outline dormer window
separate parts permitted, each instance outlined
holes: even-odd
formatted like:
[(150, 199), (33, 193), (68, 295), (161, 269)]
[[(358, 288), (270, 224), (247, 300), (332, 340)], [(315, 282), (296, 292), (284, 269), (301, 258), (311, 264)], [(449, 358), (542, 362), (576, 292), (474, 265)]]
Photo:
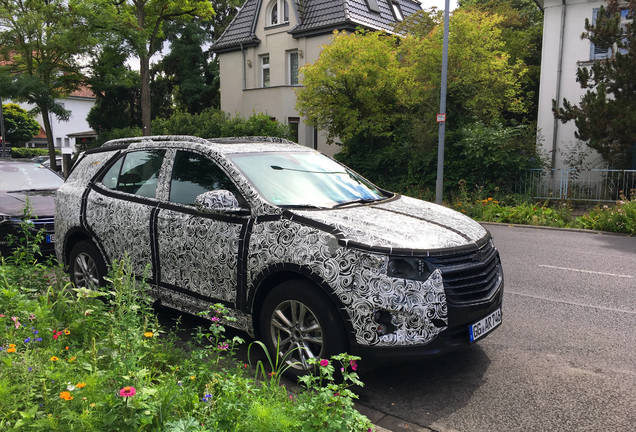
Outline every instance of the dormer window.
[(283, 24), (289, 22), (289, 8), (287, 0), (272, 0), (269, 6), (268, 13), (268, 20), (267, 25), (269, 26)]
[(403, 21), (404, 17), (399, 4), (397, 0), (393, 0), (391, 3), (392, 9), (394, 16), (397, 21)]

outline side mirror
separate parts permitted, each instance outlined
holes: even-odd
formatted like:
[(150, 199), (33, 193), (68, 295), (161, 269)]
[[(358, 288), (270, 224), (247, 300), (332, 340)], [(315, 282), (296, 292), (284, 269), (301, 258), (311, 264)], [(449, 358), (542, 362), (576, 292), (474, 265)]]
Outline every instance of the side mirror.
[(227, 190), (220, 189), (220, 190), (209, 191), (199, 195), (195, 199), (195, 204), (199, 209), (204, 211), (227, 212), (234, 212), (245, 211), (246, 209), (242, 208), (234, 194)]

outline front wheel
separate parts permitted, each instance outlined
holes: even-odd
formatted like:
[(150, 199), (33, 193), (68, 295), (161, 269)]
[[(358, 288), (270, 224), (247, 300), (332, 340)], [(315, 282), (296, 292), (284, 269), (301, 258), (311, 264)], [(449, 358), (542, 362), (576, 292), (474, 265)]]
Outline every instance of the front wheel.
[(106, 266), (102, 258), (100, 253), (92, 243), (85, 241), (80, 241), (72, 248), (69, 261), (70, 267), (70, 277), (72, 282), (78, 287), (85, 287), (91, 289), (95, 289), (104, 285), (104, 277), (106, 274)]
[(276, 354), (290, 366), (290, 371), (298, 375), (312, 368), (308, 359), (321, 359), (346, 351), (346, 340), (344, 328), (336, 311), (332, 304), (319, 290), (315, 285), (303, 280), (291, 280), (282, 283), (274, 288), (267, 296), (260, 313), (259, 322), (262, 336), (267, 347), (272, 354)]

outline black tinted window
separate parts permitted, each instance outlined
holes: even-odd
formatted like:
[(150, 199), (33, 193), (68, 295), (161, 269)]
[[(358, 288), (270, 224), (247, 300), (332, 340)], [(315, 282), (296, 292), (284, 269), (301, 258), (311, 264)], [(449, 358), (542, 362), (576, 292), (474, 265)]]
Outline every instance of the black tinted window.
[(170, 201), (183, 204), (194, 205), (196, 196), (208, 191), (223, 189), (233, 192), (239, 201), (243, 201), (233, 184), (227, 176), (213, 161), (202, 155), (196, 153), (185, 151), (177, 151), (175, 159), (173, 169), (170, 191)]
[(107, 187), (128, 193), (150, 198), (154, 198), (160, 169), (162, 164), (164, 154), (164, 150), (149, 150), (132, 152), (127, 154), (109, 169), (102, 179), (102, 183)]

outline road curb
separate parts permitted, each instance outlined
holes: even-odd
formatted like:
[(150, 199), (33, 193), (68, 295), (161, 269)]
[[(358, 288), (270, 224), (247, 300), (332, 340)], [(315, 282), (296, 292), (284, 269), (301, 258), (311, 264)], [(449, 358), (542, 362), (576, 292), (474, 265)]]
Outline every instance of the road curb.
[(629, 234), (587, 229), (573, 228), (561, 227), (541, 226), (522, 224), (491, 222), (479, 221), (480, 224), (485, 225), (505, 226), (512, 227), (535, 229), (539, 229), (559, 231), (574, 232), (578, 232), (592, 234), (608, 235), (612, 236), (627, 237), (635, 237)]
[(367, 417), (372, 422), (376, 432), (446, 432), (446, 431), (425, 427), (409, 422), (405, 420), (356, 402), (354, 408)]

